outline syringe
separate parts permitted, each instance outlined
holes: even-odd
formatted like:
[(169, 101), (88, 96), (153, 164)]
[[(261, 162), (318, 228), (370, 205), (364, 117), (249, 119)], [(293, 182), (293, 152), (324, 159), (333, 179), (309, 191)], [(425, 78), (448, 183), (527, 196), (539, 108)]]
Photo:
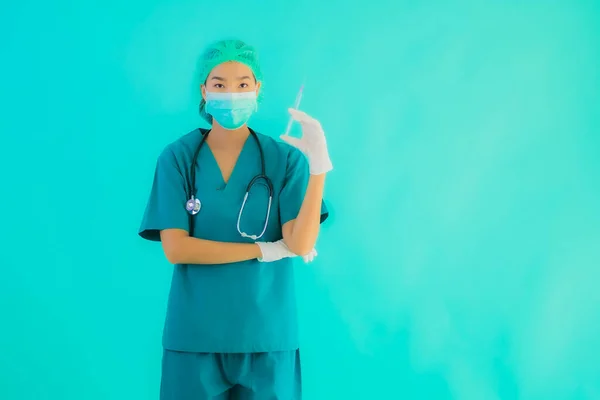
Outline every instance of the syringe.
[[(299, 107), (303, 92), (304, 84), (303, 84), (300, 89), (297, 95), (294, 105), (293, 109), (298, 109)], [(289, 135), (292, 125), (293, 121), (293, 117), (290, 117), (285, 133), (285, 135)]]

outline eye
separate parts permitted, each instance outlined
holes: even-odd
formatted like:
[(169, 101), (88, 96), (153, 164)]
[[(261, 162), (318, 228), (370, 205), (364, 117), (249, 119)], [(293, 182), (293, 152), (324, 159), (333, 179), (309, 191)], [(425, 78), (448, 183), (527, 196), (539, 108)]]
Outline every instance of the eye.
[(218, 88), (224, 88), (224, 85), (219, 83), (217, 83), (213, 85), (215, 86), (213, 87)]
[(250, 86), (246, 83), (241, 83), (240, 86), (242, 88), (246, 88)]

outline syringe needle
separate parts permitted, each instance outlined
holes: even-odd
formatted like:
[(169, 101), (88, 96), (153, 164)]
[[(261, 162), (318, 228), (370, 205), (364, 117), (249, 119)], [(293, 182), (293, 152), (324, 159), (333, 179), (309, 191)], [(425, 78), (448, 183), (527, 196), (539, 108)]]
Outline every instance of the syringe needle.
[[(298, 93), (294, 103), (294, 109), (298, 109), (300, 104), (303, 92), (304, 85), (303, 83)], [(293, 122), (293, 118), (290, 117), (288, 124), (286, 128), (285, 135), (289, 135)]]

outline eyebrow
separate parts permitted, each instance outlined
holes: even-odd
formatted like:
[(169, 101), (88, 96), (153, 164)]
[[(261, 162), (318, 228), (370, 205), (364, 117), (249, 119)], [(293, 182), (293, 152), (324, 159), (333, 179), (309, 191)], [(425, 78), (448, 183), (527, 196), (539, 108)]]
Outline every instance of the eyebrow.
[[(225, 81), (226, 81), (226, 79), (218, 76), (214, 76), (210, 78), (212, 79), (210, 80)], [(242, 80), (247, 79), (251, 79), (251, 77), (249, 76), (244, 76), (236, 78), (241, 81)]]

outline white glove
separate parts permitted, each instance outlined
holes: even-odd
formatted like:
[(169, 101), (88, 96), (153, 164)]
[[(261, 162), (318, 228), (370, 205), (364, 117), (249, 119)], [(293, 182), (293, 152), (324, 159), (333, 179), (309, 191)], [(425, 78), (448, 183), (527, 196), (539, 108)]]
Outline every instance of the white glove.
[(331, 161), (329, 157), (325, 135), (320, 123), (315, 119), (303, 112), (290, 107), (289, 112), (294, 120), (298, 121), (301, 125), (302, 129), (302, 138), (297, 138), (287, 135), (281, 135), (280, 138), (284, 141), (302, 151), (309, 160), (310, 175), (318, 175), (326, 173), (333, 169)]
[[(287, 258), (297, 257), (295, 253), (291, 252), (283, 240), (280, 240), (275, 242), (256, 242), (260, 249), (263, 257), (257, 259), (260, 262), (272, 262)], [(312, 262), (317, 255), (315, 248), (310, 253), (302, 257), (305, 263)]]
[(311, 252), (308, 254), (304, 256), (302, 256), (303, 260), (305, 263), (309, 263), (313, 261), (314, 259), (318, 254), (315, 248), (313, 248)]
[(297, 255), (295, 253), (291, 252), (283, 240), (281, 240), (274, 242), (255, 242), (260, 248), (263, 257), (257, 259), (260, 262), (271, 262), (280, 260), (286, 258), (294, 257)]

